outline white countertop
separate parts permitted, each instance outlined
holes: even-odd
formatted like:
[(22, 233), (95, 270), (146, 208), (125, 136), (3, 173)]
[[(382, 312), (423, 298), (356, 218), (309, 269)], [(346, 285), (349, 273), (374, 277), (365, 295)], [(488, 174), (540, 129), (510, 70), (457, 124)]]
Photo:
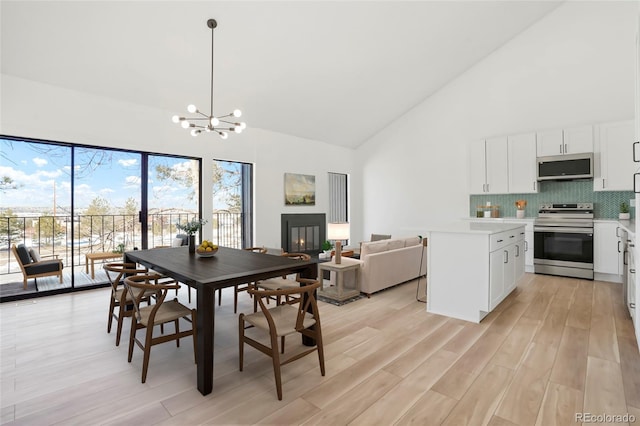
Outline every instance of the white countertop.
[(488, 235), (511, 230), (523, 227), (527, 224), (523, 221), (521, 224), (515, 223), (506, 223), (493, 221), (481, 222), (463, 220), (452, 222), (452, 223), (445, 224), (428, 229), (428, 232), (459, 233), (482, 234)]

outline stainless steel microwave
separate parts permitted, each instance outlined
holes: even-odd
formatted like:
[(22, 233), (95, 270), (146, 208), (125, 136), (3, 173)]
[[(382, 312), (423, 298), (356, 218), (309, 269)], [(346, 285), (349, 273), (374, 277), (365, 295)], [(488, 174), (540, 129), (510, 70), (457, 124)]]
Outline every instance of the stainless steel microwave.
[(581, 153), (579, 154), (571, 154), (543, 157), (537, 157), (537, 181), (552, 180), (593, 179), (593, 153)]

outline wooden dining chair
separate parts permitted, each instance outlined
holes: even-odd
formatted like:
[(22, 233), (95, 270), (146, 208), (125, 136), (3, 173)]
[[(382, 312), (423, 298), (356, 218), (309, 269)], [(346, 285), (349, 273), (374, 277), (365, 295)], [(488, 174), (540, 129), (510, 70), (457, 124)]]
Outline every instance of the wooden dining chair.
[[(131, 317), (133, 310), (133, 301), (130, 293), (128, 293), (123, 283), (124, 275), (134, 275), (147, 273), (146, 269), (137, 268), (135, 263), (106, 263), (103, 267), (111, 286), (111, 293), (107, 328), (107, 332), (110, 333), (114, 318), (117, 322), (116, 346), (119, 346), (122, 330), (123, 321), (125, 317)], [(149, 304), (149, 298), (152, 293), (148, 293), (146, 300)], [(116, 314), (116, 307), (118, 308)]]
[[(280, 277), (271, 278), (257, 282), (257, 287), (269, 290), (275, 290), (290, 289), (299, 287), (299, 273), (293, 279), (285, 275)], [(303, 260), (307, 261), (311, 259), (310, 255), (303, 253), (282, 253), (281, 256), (287, 257), (292, 259)], [(290, 304), (299, 302), (299, 298), (289, 295), (285, 295), (285, 303)], [(257, 301), (254, 301), (254, 311), (257, 311)], [(276, 298), (276, 304), (280, 304), (280, 298)]]
[[(258, 288), (250, 288), (246, 290), (257, 300), (260, 307), (260, 311), (245, 315), (243, 312), (239, 316), (239, 370), (243, 372), (244, 343), (249, 345), (272, 358), (278, 400), (282, 400), (281, 366), (287, 364), (311, 353), (317, 350), (321, 376), (325, 375), (324, 357), (320, 317), (315, 297), (315, 293), (320, 284), (317, 280), (299, 278), (297, 287), (292, 289), (272, 290), (265, 290)], [(285, 357), (285, 337), (295, 333), (299, 333), (313, 340), (315, 345), (293, 353)], [(296, 305), (281, 304), (270, 308), (266, 307), (266, 300), (273, 297), (280, 298), (290, 296), (299, 298), (303, 302)], [(269, 334), (269, 346), (268, 346), (246, 335), (245, 329), (253, 327)], [(278, 337), (281, 342), (278, 348)]]
[[(194, 358), (197, 363), (196, 352), (197, 333), (196, 310), (179, 303), (177, 297), (170, 301), (165, 301), (168, 291), (179, 288), (179, 283), (163, 284), (157, 284), (158, 275), (138, 275), (125, 278), (124, 284), (133, 297), (134, 312), (132, 316), (131, 329), (129, 340), (128, 362), (132, 361), (135, 343), (143, 350), (142, 384), (146, 382), (151, 348), (152, 346), (174, 340), (176, 341), (176, 346), (180, 347), (180, 339), (193, 335)], [(155, 326), (170, 323), (174, 322), (175, 332), (170, 334), (164, 334), (154, 337), (153, 332)], [(140, 303), (144, 300), (146, 292), (153, 292), (155, 303), (149, 306), (142, 307)], [(189, 330), (180, 330), (180, 319), (184, 319), (192, 324)], [(136, 331), (146, 327), (144, 343), (136, 337)]]
[[(237, 313), (238, 298), (238, 294), (242, 292), (246, 292), (251, 287), (255, 286), (255, 283), (247, 283), (243, 285), (234, 285), (234, 314)], [(262, 254), (266, 254), (268, 250), (264, 247), (250, 247), (243, 250)], [(219, 292), (219, 300), (221, 299), (221, 295)]]

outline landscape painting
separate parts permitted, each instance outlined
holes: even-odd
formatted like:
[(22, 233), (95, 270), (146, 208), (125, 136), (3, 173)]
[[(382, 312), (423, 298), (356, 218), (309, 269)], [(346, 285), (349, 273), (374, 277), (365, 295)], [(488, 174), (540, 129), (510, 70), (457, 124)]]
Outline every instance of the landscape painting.
[(301, 174), (285, 173), (285, 205), (315, 205), (315, 175), (305, 175)]

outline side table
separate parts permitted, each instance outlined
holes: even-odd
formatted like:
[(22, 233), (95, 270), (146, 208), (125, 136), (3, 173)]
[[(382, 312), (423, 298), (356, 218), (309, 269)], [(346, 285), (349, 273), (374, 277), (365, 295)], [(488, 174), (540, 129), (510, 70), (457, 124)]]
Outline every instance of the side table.
[[(342, 262), (337, 265), (334, 261), (318, 263), (318, 276), (321, 282), (321, 286), (318, 290), (319, 295), (338, 301), (343, 301), (356, 296), (360, 295), (360, 272), (362, 261), (356, 259), (346, 258), (342, 258)], [(334, 286), (325, 286), (323, 272), (324, 270), (335, 273), (336, 278)], [(352, 275), (352, 277), (345, 277), (345, 275)]]

